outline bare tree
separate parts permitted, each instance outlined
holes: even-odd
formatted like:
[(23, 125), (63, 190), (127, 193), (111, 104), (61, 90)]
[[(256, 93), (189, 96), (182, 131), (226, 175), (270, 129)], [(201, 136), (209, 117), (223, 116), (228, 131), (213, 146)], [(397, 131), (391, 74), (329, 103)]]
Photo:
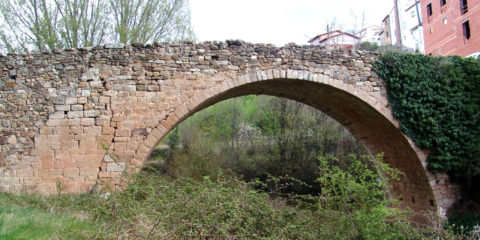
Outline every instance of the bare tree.
[(60, 27), (58, 31), (62, 46), (69, 48), (77, 48), (83, 46), (88, 46), (97, 45), (103, 42), (108, 35), (109, 31), (108, 16), (108, 5), (103, 0), (55, 0), (56, 7), (60, 15)]
[(188, 0), (55, 0), (0, 0), (0, 51), (7, 52), (20, 52), (52, 50), (57, 47), (72, 48), (97, 45), (109, 41), (118, 41), (123, 43), (163, 41), (193, 38), (190, 22), (190, 14), (188, 6)]
[(110, 5), (113, 10), (113, 16), (115, 20), (115, 39), (120, 42), (124, 43), (133, 42), (145, 42), (171, 40), (183, 39), (192, 37), (192, 33), (190, 25), (190, 14), (188, 8), (188, 0), (110, 0)]
[(58, 45), (58, 38), (55, 30), (58, 24), (58, 13), (53, 5), (50, 1), (42, 0), (0, 0), (0, 8), (2, 20), (0, 35), (0, 39), (5, 50), (10, 52), (23, 51), (27, 51), (32, 48), (42, 51), (52, 49)]
[(358, 37), (360, 38), (359, 41), (360, 42), (363, 37), (365, 37), (366, 32), (365, 29), (365, 11), (362, 11), (361, 15), (359, 17), (351, 8), (350, 12), (351, 16), (352, 16), (354, 21), (353, 26), (352, 33)]

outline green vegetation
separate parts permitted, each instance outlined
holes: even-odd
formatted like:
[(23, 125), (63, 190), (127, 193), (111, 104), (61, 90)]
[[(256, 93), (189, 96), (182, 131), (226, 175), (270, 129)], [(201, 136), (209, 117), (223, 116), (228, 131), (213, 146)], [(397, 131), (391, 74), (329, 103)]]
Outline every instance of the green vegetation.
[(393, 108), (393, 116), (400, 120), (402, 131), (414, 140), (419, 147), (430, 151), (428, 158), (428, 167), (434, 171), (446, 171), (455, 179), (459, 180), (468, 187), (478, 186), (473, 182), (480, 180), (480, 61), (469, 58), (461, 58), (456, 56), (444, 57), (433, 57), (415, 54), (390, 53), (380, 56), (375, 65), (377, 74), (386, 81), (389, 102)]
[(87, 195), (81, 196), (55, 196), (51, 197), (27, 195), (23, 196), (2, 195), (0, 197), (0, 239), (81, 239), (85, 239), (89, 236), (95, 236), (99, 230), (95, 223), (91, 221), (87, 212), (81, 211), (81, 207), (87, 208)]
[[(441, 229), (421, 228), (411, 225), (408, 221), (408, 212), (389, 207), (395, 201), (386, 194), (386, 182), (400, 173), (381, 162), (380, 156), (376, 159), (348, 156), (349, 166), (342, 166), (336, 157), (320, 157), (319, 161), (322, 167), (329, 166), (322, 171), (318, 179), (318, 184), (322, 186), (322, 194), (318, 196), (295, 195), (288, 198), (271, 198), (266, 192), (255, 190), (261, 182), (246, 183), (231, 172), (219, 172), (215, 177), (205, 176), (201, 179), (183, 178), (172, 179), (152, 172), (141, 172), (126, 177), (128, 184), (124, 190), (112, 192), (108, 195), (83, 195), (79, 196), (61, 195), (48, 197), (42, 196), (1, 196), (1, 206), (11, 206), (27, 211), (37, 212), (35, 224), (48, 224), (51, 218), (56, 224), (50, 224), (51, 227), (41, 227), (42, 233), (30, 232), (34, 227), (26, 228), (18, 227), (35, 220), (24, 219), (23, 214), (16, 214), (4, 219), (16, 223), (16, 229), (6, 229), (4, 220), (0, 226), (2, 237), (9, 239), (19, 239), (11, 233), (22, 231), (26, 239), (41, 239), (46, 236), (56, 239), (304, 239), (454, 239), (451, 233)], [(377, 168), (386, 173), (382, 179)]]
[(308, 185), (295, 184), (289, 188), (297, 193), (318, 193), (321, 189), (313, 183), (318, 176), (318, 163), (317, 156), (334, 155), (343, 161), (350, 154), (366, 154), (365, 148), (338, 123), (321, 112), (309, 106), (291, 100), (275, 97), (250, 95), (220, 102), (197, 113), (183, 122), (166, 137), (162, 141), (152, 155), (150, 164), (161, 169), (172, 177), (197, 177), (205, 175), (215, 176), (220, 168), (228, 169), (242, 176), (247, 182), (257, 178), (264, 180), (269, 174), (276, 177), (285, 176), (293, 177)]
[(100, 0), (56, 0), (48, 1), (26, 0), (0, 0), (0, 50), (7, 52), (52, 51), (56, 48), (76, 48), (90, 46), (94, 46), (108, 42), (134, 43), (138, 42), (149, 43), (160, 41), (170, 41), (188, 39), (193, 37), (193, 32), (190, 25), (190, 14), (187, 0), (112, 0), (108, 1)]

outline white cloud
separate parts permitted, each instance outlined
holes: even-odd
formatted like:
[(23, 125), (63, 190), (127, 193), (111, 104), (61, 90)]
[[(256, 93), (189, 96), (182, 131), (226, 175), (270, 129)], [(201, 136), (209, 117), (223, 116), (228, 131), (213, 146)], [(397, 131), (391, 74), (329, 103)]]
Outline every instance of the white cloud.
[(352, 29), (354, 24), (354, 17), (350, 14), (353, 13), (358, 16), (358, 28), (362, 12), (366, 14), (365, 25), (380, 25), (382, 20), (389, 12), (393, 6), (393, 1), (377, 0), (337, 0), (333, 1), (317, 0), (229, 0), (190, 0), (193, 27), (198, 39), (201, 41), (235, 39), (240, 39), (251, 42), (273, 43), (279, 46), (292, 42), (299, 44), (304, 44), (312, 37), (324, 31), (326, 23), (332, 21), (335, 17), (338, 22), (343, 24), (343, 29)]

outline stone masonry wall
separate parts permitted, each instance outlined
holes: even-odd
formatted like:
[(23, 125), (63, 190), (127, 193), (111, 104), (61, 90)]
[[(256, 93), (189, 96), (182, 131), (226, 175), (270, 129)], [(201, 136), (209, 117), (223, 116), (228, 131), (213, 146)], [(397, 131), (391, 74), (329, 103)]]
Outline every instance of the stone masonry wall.
[[(145, 44), (109, 44), (92, 48), (58, 50), (51, 53), (37, 53), (0, 57), (0, 187), (1, 192), (17, 193), (21, 192), (56, 193), (60, 185), (64, 186), (63, 192), (80, 193), (89, 191), (99, 179), (110, 180), (121, 174), (127, 166), (141, 166), (160, 139), (171, 129), (187, 117), (202, 108), (227, 98), (248, 94), (267, 94), (291, 98), (311, 105), (326, 112), (343, 124), (359, 139), (363, 139), (373, 153), (386, 152), (386, 158), (396, 166), (407, 172), (407, 177), (398, 187), (400, 194), (408, 193), (423, 207), (436, 207), (436, 202), (445, 208), (456, 197), (454, 188), (445, 180), (440, 181), (425, 169), (425, 154), (398, 130), (398, 123), (391, 115), (383, 83), (370, 68), (376, 54), (358, 51), (344, 52), (309, 46), (289, 45), (281, 48), (270, 45), (245, 43), (241, 41), (224, 42)], [(401, 143), (396, 148), (385, 144), (389, 138)]]

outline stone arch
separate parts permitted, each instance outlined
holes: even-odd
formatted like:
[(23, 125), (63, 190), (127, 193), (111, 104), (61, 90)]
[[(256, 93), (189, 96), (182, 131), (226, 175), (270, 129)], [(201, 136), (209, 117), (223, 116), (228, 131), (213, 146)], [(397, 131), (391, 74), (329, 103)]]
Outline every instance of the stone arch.
[[(145, 140), (141, 143), (135, 156), (130, 163), (137, 166), (141, 166), (149, 156), (154, 147), (168, 132), (189, 116), (204, 108), (226, 99), (251, 94), (262, 94), (288, 98), (300, 102), (310, 105), (334, 118), (351, 132), (356, 138), (365, 143), (369, 150), (374, 154), (383, 152), (385, 161), (404, 172), (400, 181), (393, 184), (393, 194), (402, 198), (402, 207), (408, 207), (417, 213), (423, 210), (437, 210), (437, 199), (429, 182), (429, 177), (425, 167), (426, 155), (413, 144), (399, 129), (399, 123), (393, 117), (390, 108), (386, 107), (388, 101), (380, 92), (371, 93), (325, 75), (304, 71), (272, 69), (272, 70), (252, 72), (227, 79), (219, 86), (201, 91), (186, 102), (179, 105), (148, 134)], [(418, 214), (418, 222), (425, 222)]]
[[(290, 98), (313, 106), (325, 112), (350, 129), (354, 136), (364, 141), (373, 153), (385, 152), (387, 161), (406, 173), (400, 184), (394, 186), (395, 192), (404, 194), (403, 204), (417, 211), (424, 209), (449, 209), (459, 192), (457, 187), (449, 182), (446, 174), (431, 174), (426, 168), (426, 153), (419, 149), (397, 129), (399, 125), (387, 107), (384, 84), (371, 69), (377, 54), (360, 51), (339, 51), (313, 46), (288, 45), (280, 48), (267, 44), (253, 44), (240, 41), (214, 42), (199, 43), (166, 43), (149, 45), (137, 44), (131, 45), (115, 44), (77, 49), (59, 50), (50, 54), (38, 53), (0, 57), (0, 63), (3, 67), (0, 84), (0, 192), (18, 193), (22, 191), (49, 194), (57, 192), (56, 182), (64, 181), (68, 193), (83, 193), (91, 190), (93, 185), (100, 180), (110, 180), (121, 174), (126, 164), (141, 166), (157, 142), (173, 127), (195, 112), (223, 99), (248, 94), (266, 94)], [(117, 163), (110, 158), (111, 152), (117, 156)]]

